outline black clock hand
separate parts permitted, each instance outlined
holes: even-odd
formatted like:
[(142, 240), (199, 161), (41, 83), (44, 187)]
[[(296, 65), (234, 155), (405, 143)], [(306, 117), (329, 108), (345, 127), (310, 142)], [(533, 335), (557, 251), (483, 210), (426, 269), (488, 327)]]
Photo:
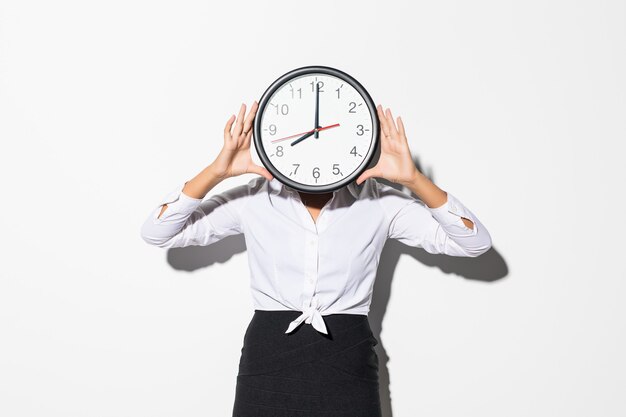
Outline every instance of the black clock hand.
[(293, 146), (298, 143), (313, 135), (313, 134), (317, 132), (317, 129), (315, 129), (305, 134), (296, 140), (291, 143), (291, 146)]
[[(316, 130), (315, 129), (308, 131), (299, 133), (276, 139), (271, 140), (271, 143), (275, 143), (303, 135), (307, 133), (313, 132)], [(323, 127), (318, 128), (317, 130), (320, 131), (341, 126), (339, 125), (341, 124), (337, 123), (336, 124), (330, 125)]]
[(320, 128), (319, 121), (319, 83), (316, 83), (316, 94), (315, 115), (315, 123), (314, 127), (315, 131), (315, 138), (319, 138), (319, 133), (316, 129)]

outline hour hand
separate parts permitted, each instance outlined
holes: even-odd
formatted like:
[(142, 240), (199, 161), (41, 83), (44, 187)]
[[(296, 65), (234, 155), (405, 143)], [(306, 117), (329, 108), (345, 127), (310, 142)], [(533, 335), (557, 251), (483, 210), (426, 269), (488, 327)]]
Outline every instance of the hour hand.
[(315, 123), (314, 127), (315, 131), (315, 138), (319, 138), (319, 133), (317, 129), (320, 127), (319, 122), (319, 83), (316, 83), (316, 94), (315, 115)]
[(318, 131), (317, 130), (317, 129), (310, 131), (305, 134), (291, 143), (291, 146), (293, 146), (298, 143), (311, 136)]

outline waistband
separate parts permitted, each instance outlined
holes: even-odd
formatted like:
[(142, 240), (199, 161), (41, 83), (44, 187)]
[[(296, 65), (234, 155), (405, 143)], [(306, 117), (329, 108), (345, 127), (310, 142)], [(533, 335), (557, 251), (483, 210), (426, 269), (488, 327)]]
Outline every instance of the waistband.
[(378, 344), (371, 330), (367, 315), (341, 313), (324, 316), (328, 330), (328, 334), (321, 334), (311, 326), (301, 326), (290, 333), (283, 333), (286, 325), (300, 314), (300, 311), (284, 310), (256, 310), (246, 331), (239, 369), (239, 375), (250, 375), (261, 374), (281, 369), (287, 365), (292, 366), (331, 357), (362, 343)]
[[(253, 319), (267, 326), (273, 330), (284, 332), (287, 325), (302, 315), (302, 311), (292, 310), (263, 310), (255, 309)], [(339, 331), (360, 321), (367, 320), (367, 314), (345, 313), (334, 313), (323, 316), (329, 335), (332, 330)], [(284, 323), (285, 327), (281, 329), (279, 323)], [(305, 328), (310, 326), (299, 326), (297, 329)], [(320, 332), (320, 336), (327, 336)], [(294, 330), (290, 333), (296, 332)]]

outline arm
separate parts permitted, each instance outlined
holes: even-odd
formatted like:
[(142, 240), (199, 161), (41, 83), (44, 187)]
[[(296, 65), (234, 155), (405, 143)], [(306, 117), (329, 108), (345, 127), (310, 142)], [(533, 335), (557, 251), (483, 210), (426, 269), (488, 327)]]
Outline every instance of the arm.
[[(417, 195), (420, 200), (423, 201), (433, 214), (437, 216), (439, 221), (448, 222), (454, 219), (444, 216), (448, 213), (449, 205), (447, 205), (448, 197), (447, 193), (434, 184), (428, 177), (416, 170), (416, 175), (413, 180), (405, 184), (413, 193)], [(470, 229), (474, 227), (473, 221), (466, 217), (461, 217), (463, 224)], [(461, 207), (464, 214), (467, 211), (458, 200), (456, 206)], [(453, 211), (456, 215), (458, 212)], [(454, 218), (455, 222), (458, 219)]]
[(397, 127), (389, 108), (385, 113), (380, 105), (377, 107), (380, 123), (381, 151), (380, 158), (376, 166), (365, 171), (357, 178), (357, 184), (372, 176), (381, 177), (405, 186), (418, 196), (418, 200), (382, 183), (378, 185), (379, 199), (389, 223), (388, 238), (394, 238), (412, 246), (419, 246), (431, 253), (438, 253), (459, 256), (478, 256), (491, 248), (491, 238), (485, 227), (477, 219), (455, 196), (442, 190), (417, 170), (412, 159), (402, 120), (398, 116)]
[(433, 208), (403, 192), (385, 184), (377, 183), (380, 203), (387, 218), (389, 226), (387, 237), (398, 240), (410, 246), (423, 248), (429, 253), (455, 256), (476, 257), (488, 251), (492, 244), (490, 234), (480, 221), (462, 202), (449, 192), (444, 192), (445, 202), (440, 206)]
[(247, 173), (256, 173), (270, 180), (274, 178), (267, 169), (257, 165), (252, 161), (249, 150), (252, 133), (252, 123), (259, 104), (255, 101), (247, 117), (245, 117), (246, 105), (242, 104), (238, 117), (231, 116), (224, 127), (224, 145), (217, 158), (190, 181), (185, 182), (182, 187), (178, 187), (164, 197), (142, 225), (141, 236), (147, 243), (161, 247), (181, 247), (193, 245), (209, 245), (227, 236), (243, 232), (241, 215), (244, 206), (252, 193), (250, 189), (256, 178), (252, 180), (246, 185), (242, 185), (212, 196), (208, 200), (202, 201), (208, 192), (224, 179)]
[[(242, 219), (241, 214), (245, 205), (252, 193), (251, 189), (254, 179), (246, 185), (241, 185), (211, 196), (205, 200), (188, 195), (186, 190), (198, 186), (199, 182), (195, 184), (191, 180), (173, 190), (164, 197), (159, 204), (150, 214), (141, 227), (141, 236), (147, 243), (163, 248), (185, 247), (194, 245), (205, 246), (216, 242), (227, 236), (243, 233)], [(202, 188), (210, 190), (218, 183), (212, 175), (206, 175), (207, 187)], [(195, 178), (199, 180), (204, 176), (200, 176)]]
[[(204, 169), (204, 170), (191, 180), (186, 182), (180, 191), (181, 197), (189, 203), (194, 202), (199, 203), (213, 187), (223, 180), (216, 174), (210, 165)], [(162, 204), (161, 210), (157, 218), (161, 218), (162, 215), (168, 207), (168, 202)], [(166, 200), (173, 197), (175, 202), (179, 196), (179, 192), (176, 192), (175, 195), (169, 194)]]

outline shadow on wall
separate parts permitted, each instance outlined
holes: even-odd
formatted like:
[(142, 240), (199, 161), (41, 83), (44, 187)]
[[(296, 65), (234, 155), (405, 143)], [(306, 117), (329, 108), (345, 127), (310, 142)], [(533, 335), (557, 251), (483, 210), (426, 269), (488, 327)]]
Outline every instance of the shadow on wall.
[[(392, 239), (388, 239), (382, 252), (376, 277), (372, 302), (368, 316), (372, 332), (379, 342), (375, 348), (379, 358), (380, 396), (383, 417), (393, 417), (390, 388), (390, 377), (388, 367), (389, 358), (381, 338), (382, 325), (389, 301), (394, 273), (401, 255), (407, 254), (427, 266), (436, 267), (446, 274), (454, 274), (467, 279), (490, 282), (504, 278), (508, 273), (508, 268), (503, 258), (494, 247), (479, 257), (473, 258), (431, 254), (420, 248), (412, 247)], [(236, 235), (227, 237), (207, 247), (193, 246), (168, 250), (167, 261), (174, 269), (191, 271), (210, 266), (216, 263), (225, 263), (235, 255), (246, 250), (244, 235)], [(432, 170), (427, 173), (421, 168), (418, 160), (414, 159), (417, 169), (434, 182)], [(398, 189), (402, 189), (400, 185), (377, 178), (378, 181)]]

